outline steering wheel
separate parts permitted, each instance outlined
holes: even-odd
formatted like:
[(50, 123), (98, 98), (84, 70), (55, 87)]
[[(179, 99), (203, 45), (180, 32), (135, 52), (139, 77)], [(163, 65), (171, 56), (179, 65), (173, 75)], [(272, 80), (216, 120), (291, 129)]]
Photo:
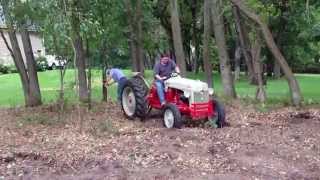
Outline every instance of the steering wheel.
[(171, 78), (175, 77), (179, 77), (180, 75), (180, 74), (176, 72), (172, 72), (170, 75), (170, 76), (167, 77), (164, 81), (165, 81)]
[(180, 74), (176, 72), (172, 72), (170, 75), (170, 79), (172, 77), (178, 77), (179, 75)]

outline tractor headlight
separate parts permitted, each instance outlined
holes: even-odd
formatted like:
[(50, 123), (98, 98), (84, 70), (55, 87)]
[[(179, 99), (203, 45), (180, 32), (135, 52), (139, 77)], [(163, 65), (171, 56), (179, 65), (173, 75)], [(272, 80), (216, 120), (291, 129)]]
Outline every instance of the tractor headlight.
[(209, 95), (213, 95), (214, 93), (214, 92), (213, 88), (208, 88), (208, 91)]

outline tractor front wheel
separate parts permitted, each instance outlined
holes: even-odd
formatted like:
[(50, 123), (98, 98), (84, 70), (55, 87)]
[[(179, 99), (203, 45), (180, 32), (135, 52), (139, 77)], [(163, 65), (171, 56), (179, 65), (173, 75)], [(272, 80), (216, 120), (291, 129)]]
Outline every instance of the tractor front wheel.
[(176, 105), (172, 104), (166, 104), (164, 108), (164, 117), (163, 122), (165, 127), (168, 128), (181, 128), (182, 124), (183, 124), (180, 111), (179, 110)]

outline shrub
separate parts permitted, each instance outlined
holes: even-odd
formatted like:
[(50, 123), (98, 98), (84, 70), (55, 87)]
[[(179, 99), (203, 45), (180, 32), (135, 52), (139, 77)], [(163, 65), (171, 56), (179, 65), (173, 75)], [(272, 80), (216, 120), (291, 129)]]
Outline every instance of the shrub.
[(11, 65), (7, 66), (9, 68), (9, 72), (7, 73), (18, 73), (17, 69), (15, 65)]
[(9, 72), (9, 67), (2, 64), (0, 64), (0, 73), (3, 74), (8, 74)]
[(314, 62), (300, 63), (301, 62), (297, 63), (296, 63), (292, 65), (292, 70), (296, 73), (308, 73), (319, 74), (320, 72), (320, 63), (313, 61)]
[(46, 58), (42, 56), (41, 56), (37, 58), (36, 57), (36, 61), (37, 71), (45, 71), (48, 67), (48, 63)]
[(305, 68), (305, 69), (307, 72), (308, 73), (314, 73), (315, 74), (320, 73), (320, 63), (318, 63), (312, 62), (314, 63), (307, 64)]

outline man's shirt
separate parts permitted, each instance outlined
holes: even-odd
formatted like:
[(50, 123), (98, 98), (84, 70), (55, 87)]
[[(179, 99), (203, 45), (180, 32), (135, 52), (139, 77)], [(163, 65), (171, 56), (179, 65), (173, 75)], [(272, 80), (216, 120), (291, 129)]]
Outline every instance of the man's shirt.
[(110, 68), (110, 75), (115, 82), (119, 83), (120, 79), (124, 77), (125, 77), (125, 76), (121, 70), (116, 68), (112, 68), (111, 70)]
[(159, 62), (156, 64), (154, 69), (155, 75), (159, 75), (161, 77), (169, 77), (172, 73), (173, 72), (174, 72), (176, 65), (174, 62), (175, 61), (170, 60), (165, 64), (161, 64), (163, 63)]

